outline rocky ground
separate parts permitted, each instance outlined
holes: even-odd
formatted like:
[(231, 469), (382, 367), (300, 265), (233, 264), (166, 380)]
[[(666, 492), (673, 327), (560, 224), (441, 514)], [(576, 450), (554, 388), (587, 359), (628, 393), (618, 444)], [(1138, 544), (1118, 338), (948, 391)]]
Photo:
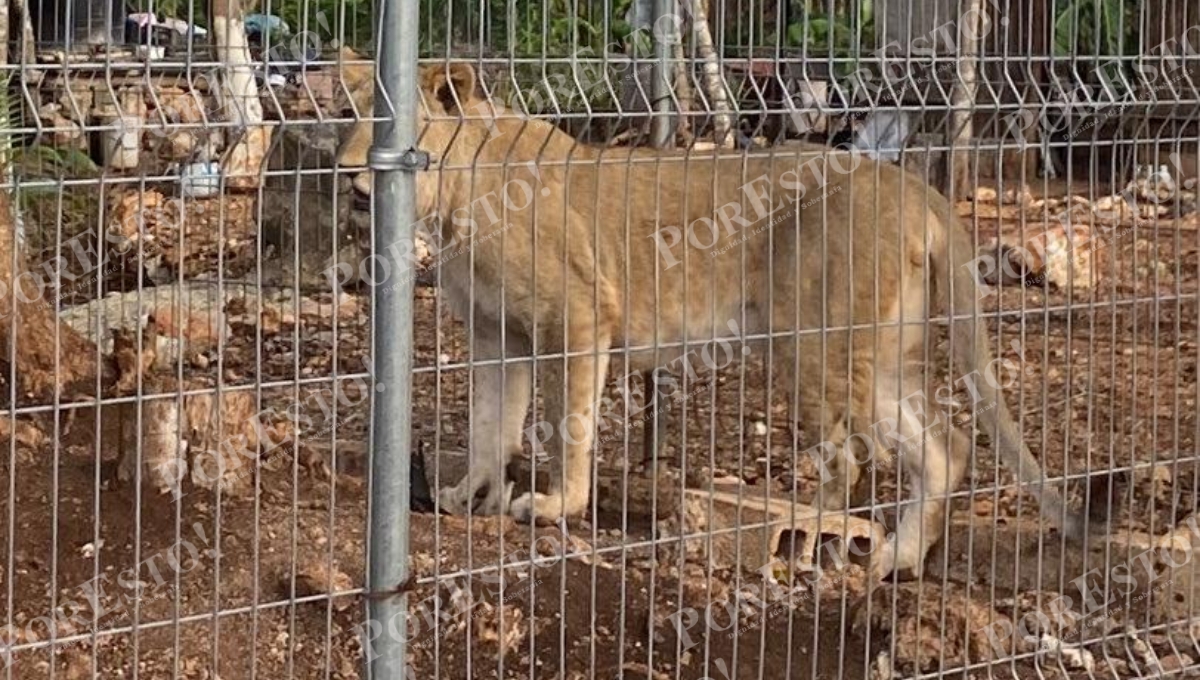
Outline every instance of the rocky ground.
[[(867, 543), (894, 524), (897, 472), (886, 463), (875, 470), (876, 514), (863, 507), (851, 531), (809, 517), (796, 533), (750, 526), (813, 499), (817, 470), (793, 443), (779, 398), (768, 402), (761, 356), (751, 355), (686, 387), (688, 399), (669, 410), (661, 466), (652, 472), (638, 461), (645, 424), (618, 399), (618, 423), (598, 450), (597, 513), (565, 527), (527, 527), (499, 518), (411, 517), (410, 659), (420, 678), (890, 678), (970, 666), (962, 676), (1141, 677), (1194, 672), (1193, 604), (1188, 520), (1196, 511), (1199, 232), (1196, 212), (1146, 207), (1147, 186), (1133, 209), (1094, 195), (1084, 183), (1023, 191), (981, 191), (958, 208), (988, 249), (1003, 249), (1014, 268), (988, 279), (1000, 289), (981, 308), (1003, 314), (991, 327), (996, 348), (1026, 366), (1018, 386), (1005, 394), (1027, 440), (1052, 475), (1068, 475), (1070, 496), (1078, 503), (1098, 471), (1111, 471), (1114, 541), (1074, 549), (1036, 525), (1033, 501), (1011, 489), (1012, 477), (982, 445), (969, 480), (954, 500), (946, 542), (929, 557), (924, 573), (870, 590), (860, 559), (837, 560), (826, 542), (847, 531)], [(125, 328), (150, 313), (163, 330), (159, 353), (195, 382), (244, 388), (262, 408), (305, 414), (310, 422), (295, 438), (263, 455), (244, 494), (186, 485), (179, 501), (116, 480), (112, 448), (63, 444), (45, 422), (1, 456), (0, 625), (8, 624), (12, 677), (359, 678), (364, 651), (358, 627), (364, 607), (366, 401), (356, 379), (369, 346), (369, 295), (365, 288), (320, 294), (258, 251), (253, 224), (232, 224), (220, 241), (194, 241), (187, 258), (160, 249), (153, 278), (167, 298), (129, 296), (129, 272), (112, 273), (100, 293), (73, 297), (64, 318), (85, 331), (97, 314)], [(463, 327), (446, 312), (432, 287), (417, 291), (413, 437), (434, 487), (457, 481), (467, 444), (468, 357)], [(769, 492), (776, 505), (761, 502), (738, 518), (724, 494), (757, 500)], [(822, 545), (820, 568), (792, 560), (792, 549)], [(1095, 246), (1075, 254), (1054, 249), (1072, 238)], [(946, 366), (944, 337), (933, 349), (934, 366)], [(236, 200), (222, 214), (254, 220)], [(211, 281), (217, 266), (225, 266), (219, 292)], [(179, 234), (167, 230), (157, 238), (175, 244)], [(40, 644), (52, 633), (59, 639), (53, 650)]]

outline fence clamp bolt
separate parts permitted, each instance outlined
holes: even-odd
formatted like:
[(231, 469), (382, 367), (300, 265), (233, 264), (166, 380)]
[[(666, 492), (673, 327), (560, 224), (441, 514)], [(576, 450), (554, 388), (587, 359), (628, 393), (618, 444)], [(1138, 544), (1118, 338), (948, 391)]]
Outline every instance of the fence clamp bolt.
[(428, 169), (430, 165), (430, 157), (428, 153), (420, 149), (412, 148), (401, 151), (374, 147), (368, 153), (368, 166), (375, 171), (391, 171), (396, 170), (414, 172)]

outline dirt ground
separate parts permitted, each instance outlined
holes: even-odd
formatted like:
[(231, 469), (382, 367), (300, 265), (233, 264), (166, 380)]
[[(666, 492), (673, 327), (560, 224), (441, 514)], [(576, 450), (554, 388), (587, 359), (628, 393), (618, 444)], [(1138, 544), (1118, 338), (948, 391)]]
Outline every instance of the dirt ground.
[[(1191, 673), (1200, 654), (1189, 629), (1191, 594), (1160, 589), (1141, 599), (1123, 591), (1097, 613), (1082, 648), (998, 660), (981, 629), (1041, 609), (1056, 591), (1069, 592), (1084, 569), (1052, 532), (1037, 540), (1033, 502), (1010, 488), (1013, 477), (982, 445), (968, 483), (954, 500), (948, 540), (930, 556), (923, 575), (869, 591), (860, 564), (825, 570), (819, 580), (780, 567), (761, 573), (720, 568), (677, 541), (649, 542), (671, 531), (631, 502), (562, 528), (521, 526), (503, 519), (412, 515), (410, 659), (418, 678), (884, 678), (970, 667), (955, 677), (1147, 677), (1174, 670)], [(14, 446), (1, 456), (0, 625), (8, 623), (9, 678), (360, 678), (361, 674), (366, 505), (364, 444), (369, 425), (365, 402), (352, 395), (297, 451), (288, 445), (264, 455), (251, 498), (226, 498), (187, 485), (180, 502), (115, 481), (112, 459), (92, 449)], [(1160, 535), (1196, 511), (1198, 287), (1200, 237), (1195, 216), (1144, 223), (1111, 243), (1102, 282), (1092, 291), (1007, 287), (983, 305), (1004, 312), (995, 347), (1019, 340), (1027, 367), (1019, 387), (1005, 392), (1024, 435), (1051, 475), (1070, 474), (1072, 497), (1080, 501), (1088, 472), (1141, 466), (1115, 475), (1114, 520), (1118, 529)], [(781, 398), (767, 400), (761, 356), (751, 355), (685, 388), (690, 396), (668, 414), (663, 466), (682, 458), (686, 484), (705, 489), (711, 480), (752, 493), (786, 494), (796, 481), (801, 502), (812, 501), (816, 469), (795, 451)], [(414, 383), (414, 442), (423, 452), (431, 486), (456, 482), (467, 445), (468, 357), (462, 325), (441, 308), (434, 288), (420, 288), (416, 302), (417, 367)], [(224, 359), (227, 384), (331, 378), (334, 337), (331, 319), (304, 317), (269, 329), (235, 325)], [(631, 417), (599, 447), (600, 493), (620, 499), (623, 482), (648, 477), (639, 460), (643, 426)], [(364, 296), (358, 313), (336, 325), (338, 373), (355, 370), (368, 348), (369, 320)], [(1006, 207), (963, 205), (963, 215), (976, 215), (981, 239), (1019, 228)], [(262, 391), (265, 407), (308, 402), (330, 383), (291, 383)], [(897, 472), (886, 464), (877, 471), (875, 496), (894, 524)], [(1135, 559), (1137, 550), (1115, 546), (1099, 566)], [(54, 651), (41, 645), (57, 607)], [(947, 366), (944, 339), (933, 348), (934, 366)]]

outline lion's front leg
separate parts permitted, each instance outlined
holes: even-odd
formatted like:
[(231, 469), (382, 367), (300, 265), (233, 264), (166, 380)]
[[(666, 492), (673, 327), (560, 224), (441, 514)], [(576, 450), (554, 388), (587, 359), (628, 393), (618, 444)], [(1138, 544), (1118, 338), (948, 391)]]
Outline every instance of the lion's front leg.
[[(476, 334), (477, 361), (487, 362), (472, 368), (473, 386), (470, 429), (470, 454), (467, 474), (457, 485), (441, 489), (438, 495), (440, 507), (453, 514), (503, 514), (508, 512), (513, 483), (506, 478), (506, 467), (513, 453), (521, 449), (522, 428), (530, 403), (532, 380), (531, 360), (527, 358), (512, 359), (499, 363), (499, 343), (495, 336)], [(526, 351), (523, 343), (511, 341), (505, 349), (514, 355)]]
[(609, 342), (602, 337), (603, 342), (586, 350), (590, 354), (568, 358), (565, 380), (561, 363), (546, 369), (546, 391), (544, 397), (546, 408), (546, 424), (550, 429), (552, 443), (548, 450), (552, 457), (548, 493), (531, 492), (512, 502), (512, 514), (520, 521), (535, 521), (556, 522), (559, 518), (582, 515), (586, 511), (590, 494), (592, 453), (597, 424), (596, 419), (609, 364)]

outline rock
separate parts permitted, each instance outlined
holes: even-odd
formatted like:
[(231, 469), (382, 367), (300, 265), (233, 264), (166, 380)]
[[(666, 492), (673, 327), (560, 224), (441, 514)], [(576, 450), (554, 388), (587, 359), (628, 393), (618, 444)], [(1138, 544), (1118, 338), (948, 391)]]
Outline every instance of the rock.
[[(334, 315), (334, 306), (332, 302), (320, 302), (309, 297), (302, 297), (300, 301), (299, 315), (308, 323), (324, 323), (328, 325)], [(342, 292), (339, 296), (337, 308), (337, 314), (340, 320), (353, 320), (360, 312), (360, 302), (358, 297)]]
[(1088, 650), (1081, 646), (1064, 644), (1060, 639), (1043, 632), (1041, 639), (1041, 647), (1049, 659), (1061, 661), (1068, 669), (1081, 669), (1087, 671), (1090, 675), (1095, 669), (1095, 662), (1094, 655)]
[(1129, 669), (1128, 662), (1122, 659), (1114, 657), (1110, 657), (1098, 662), (1096, 670), (1098, 675), (1106, 677), (1126, 677)]
[(972, 196), (972, 201), (978, 203), (994, 203), (998, 200), (998, 196), (996, 190), (990, 187), (981, 187), (976, 188)]
[(363, 172), (355, 176), (353, 180), (353, 187), (362, 194), (368, 196), (372, 193), (372, 175), (368, 172)]
[(1179, 653), (1170, 655), (1160, 658), (1160, 668), (1164, 674), (1174, 674), (1179, 673), (1189, 668), (1193, 665), (1193, 659), (1186, 654)]
[(1159, 203), (1171, 200), (1177, 190), (1177, 186), (1169, 168), (1165, 165), (1157, 167), (1150, 165), (1139, 166), (1136, 171), (1135, 178), (1126, 188), (1126, 193), (1133, 193), (1137, 198), (1155, 203)]
[(1051, 199), (1035, 199), (1028, 206), (1031, 212), (1047, 212), (1051, 214), (1057, 213), (1063, 206), (1063, 202), (1061, 200), (1049, 198)]
[(241, 286), (227, 280), (222, 296), (218, 295), (217, 285), (198, 282), (145, 288), (124, 293), (116, 293), (88, 303), (63, 309), (60, 315), (62, 321), (100, 346), (104, 353), (112, 353), (112, 330), (130, 331), (143, 327), (151, 312), (160, 311), (171, 312), (157, 322), (167, 322), (174, 329), (173, 311), (177, 305), (190, 316), (199, 315), (200, 320), (195, 327), (185, 326), (184, 336), (194, 332), (200, 337), (211, 330), (212, 318), (222, 319), (225, 315), (221, 311), (227, 302), (240, 298), (244, 301), (238, 303), (253, 309), (257, 304), (254, 286)]
[(181, 483), (188, 466), (189, 440), (185, 438), (186, 424), (174, 399), (160, 399), (145, 402), (142, 414), (143, 431), (138, 432), (136, 418), (126, 410), (123, 418), (120, 413), (122, 406), (102, 407), (99, 417), (104, 427), (119, 428), (115, 437), (103, 436), (104, 439), (119, 441), (124, 451), (118, 465), (117, 476), (120, 482), (127, 484), (137, 479), (138, 465), (134, 442), (141, 442), (142, 483), (156, 490), (160, 495), (169, 493), (177, 497), (183, 493)]
[(1123, 202), (1123, 197), (1116, 195), (1111, 196), (1105, 196), (1097, 199), (1093, 207), (1096, 212), (1112, 212), (1118, 208)]
[(294, 324), (294, 315), (291, 315), (290, 320), (285, 320), (283, 315), (278, 307), (274, 306), (264, 306), (258, 323), (264, 336), (276, 335), (281, 332), (282, 327), (285, 323)]
[(1034, 199), (1027, 185), (1020, 185), (1022, 186), (1006, 189), (1003, 194), (1002, 203), (1010, 205), (1027, 206), (1032, 204)]
[(172, 160), (180, 161), (189, 158), (194, 152), (198, 145), (197, 136), (188, 130), (181, 130), (168, 137), (168, 142), (166, 146), (166, 152)]
[(975, 515), (980, 516), (985, 516), (989, 517), (993, 515), (995, 505), (993, 500), (989, 498), (978, 498), (974, 501), (972, 510)]
[(815, 571), (823, 548), (836, 550), (844, 564), (850, 561), (848, 551), (853, 543), (856, 550), (872, 551), (885, 543), (886, 531), (882, 525), (858, 517), (830, 512), (821, 513), (814, 507), (779, 499), (763, 499), (755, 496), (755, 491), (749, 489), (742, 494), (686, 488), (681, 499), (684, 517), (683, 526), (669, 527), (680, 535), (696, 535), (742, 525), (755, 527), (737, 532), (723, 532), (710, 535), (708, 540), (685, 541), (687, 549), (699, 548), (706, 560), (716, 568), (756, 570), (761, 564), (761, 555), (777, 555), (786, 532), (795, 544), (795, 562), (790, 566), (793, 570), (807, 572)]
[[(154, 350), (155, 354), (153, 366), (157, 369), (170, 369), (178, 365), (178, 362), (184, 351), (185, 340), (179, 338), (156, 335), (154, 339)], [(215, 342), (211, 345), (215, 348)]]
[(86, 146), (83, 130), (78, 123), (65, 116), (60, 105), (56, 103), (44, 105), (38, 112), (43, 127), (52, 129), (50, 140), (53, 146), (57, 147)]
[(419, 234), (417, 234), (414, 239), (414, 255), (423, 266), (428, 266), (428, 261), (430, 257), (429, 247), (425, 239)]
[(1022, 243), (1020, 235), (1004, 235), (998, 243), (994, 242), (987, 248), (998, 261), (987, 277), (987, 283), (994, 285), (1002, 281), (1007, 285), (1019, 284), (1031, 277), (1043, 276), (1051, 283), (1063, 289), (1072, 286), (1077, 289), (1087, 289), (1096, 285), (1103, 270), (1103, 262), (1108, 250), (1105, 240), (1094, 236), (1091, 228), (1083, 223), (1070, 226), (1055, 225), (1026, 237)]
[(471, 614), (477, 640), (487, 646), (495, 645), (497, 650), (495, 654), (502, 657), (519, 648), (524, 640), (529, 624), (525, 622), (523, 610), (513, 604), (502, 604), (498, 606), (482, 600)]
[[(296, 572), (296, 582), (297, 594), (303, 596), (326, 594), (333, 596), (337, 593), (353, 590), (355, 586), (353, 580), (346, 574), (330, 564), (324, 559), (313, 558)], [(330, 597), (333, 608), (339, 611), (343, 611), (353, 605), (356, 600), (352, 596)]]
[(1086, 225), (1075, 225), (1069, 228), (1059, 225), (1044, 232), (1040, 243), (1043, 247), (1044, 266), (1046, 278), (1053, 284), (1064, 289), (1072, 286), (1078, 289), (1088, 289), (1094, 287), (1098, 281), (1100, 273), (1099, 259), (1105, 252), (1105, 242), (1094, 237), (1091, 228)]
[(860, 635), (870, 632), (872, 640), (879, 639), (882, 647), (893, 650), (896, 656), (888, 660), (895, 675), (875, 675), (871, 677), (905, 677), (934, 670), (942, 663), (944, 667), (1003, 658), (1013, 651), (1024, 652), (1028, 646), (1019, 635), (994, 638), (1000, 631), (1014, 630), (1013, 624), (1006, 614), (966, 595), (962, 585), (954, 584), (900, 582), (873, 589), (853, 600), (851, 630)]
[(150, 125), (164, 117), (171, 124), (195, 125), (205, 121), (204, 103), (196, 92), (177, 87), (164, 87), (156, 90), (154, 99), (150, 103), (158, 108), (158, 113), (150, 117)]
[(222, 312), (215, 307), (193, 308), (182, 306), (178, 309), (172, 304), (156, 306), (149, 314), (148, 320), (155, 324), (160, 333), (171, 339), (186, 341), (191, 349), (198, 351), (207, 348), (216, 347), (224, 330), (228, 334), (228, 329), (222, 329)]

